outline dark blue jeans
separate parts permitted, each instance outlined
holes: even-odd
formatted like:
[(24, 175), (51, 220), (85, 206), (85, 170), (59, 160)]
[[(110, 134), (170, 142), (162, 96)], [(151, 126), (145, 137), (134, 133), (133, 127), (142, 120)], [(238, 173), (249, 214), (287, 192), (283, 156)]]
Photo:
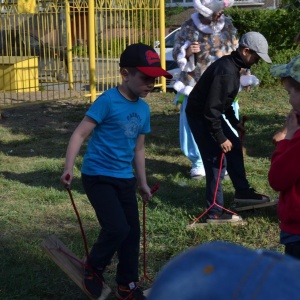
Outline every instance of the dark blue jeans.
[[(206, 195), (207, 207), (213, 204), (220, 166), (220, 162), (222, 154), (222, 151), (220, 146), (211, 135), (203, 119), (201, 118), (194, 118), (187, 115), (188, 122), (193, 135), (201, 154), (206, 174)], [(226, 168), (236, 191), (248, 189), (249, 188), (249, 184), (246, 178), (242, 150), (239, 139), (230, 128), (221, 115), (222, 128), (225, 135), (231, 142), (234, 145), (231, 151), (225, 154), (221, 170), (220, 179), (216, 195), (216, 203), (223, 207), (224, 207), (222, 181), (224, 178)], [(214, 205), (208, 213), (209, 214), (213, 214), (221, 211), (222, 209)]]
[(295, 258), (300, 259), (300, 242), (298, 241), (299, 242), (294, 242), (286, 244), (285, 245), (285, 254), (287, 254)]
[(119, 261), (117, 268), (116, 280), (118, 284), (126, 285), (131, 282), (136, 282), (139, 280), (138, 275), (139, 250), (140, 240), (140, 228), (138, 208), (136, 193), (136, 178), (126, 179), (122, 179), (104, 176), (89, 176), (82, 173), (82, 183), (88, 198), (96, 213), (101, 229), (97, 240), (94, 244), (89, 254), (91, 265), (95, 268), (105, 268), (111, 261), (113, 255), (117, 252)]

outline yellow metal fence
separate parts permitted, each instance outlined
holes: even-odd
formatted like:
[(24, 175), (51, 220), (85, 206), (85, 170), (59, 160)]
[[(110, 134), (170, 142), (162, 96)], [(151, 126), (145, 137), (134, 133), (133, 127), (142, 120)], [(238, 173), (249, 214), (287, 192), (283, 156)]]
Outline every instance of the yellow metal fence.
[[(164, 49), (165, 22), (164, 17), (164, 0), (126, 0), (46, 1), (24, 0), (15, 1), (3, 0), (0, 4), (0, 108), (26, 102), (45, 101), (50, 100), (89, 97), (93, 101), (98, 94), (107, 89), (118, 84), (120, 80), (119, 71), (119, 56), (128, 44), (142, 42), (153, 46), (155, 41), (159, 40), (161, 49)], [(160, 51), (162, 62), (165, 61), (164, 51)], [(163, 81), (157, 84), (165, 89), (165, 82)]]

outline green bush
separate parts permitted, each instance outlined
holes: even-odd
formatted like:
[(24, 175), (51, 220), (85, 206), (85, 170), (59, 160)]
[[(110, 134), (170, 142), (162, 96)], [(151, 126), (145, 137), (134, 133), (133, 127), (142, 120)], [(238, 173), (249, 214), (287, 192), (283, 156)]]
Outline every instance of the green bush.
[[(98, 38), (96, 41), (96, 56), (102, 57), (119, 58), (121, 54), (127, 45), (131, 44), (130, 43), (129, 37), (124, 38), (126, 39), (121, 38), (117, 37), (119, 38), (106, 39), (106, 41), (102, 43), (101, 38), (101, 36), (98, 36)], [(148, 45), (154, 45), (154, 40), (152, 39), (150, 35), (147, 39), (144, 35), (144, 37), (141, 37), (141, 38), (138, 42), (144, 43)]]
[(294, 39), (300, 29), (299, 26), (300, 10), (288, 11), (284, 9), (269, 10), (267, 9), (247, 9), (229, 8), (226, 12), (226, 14), (231, 16), (233, 23), (238, 30), (239, 37), (240, 36), (249, 31), (257, 31), (263, 34), (268, 41), (270, 47), (270, 51), (276, 51), (290, 49), (295, 49)]
[[(258, 31), (266, 37), (269, 45), (269, 55), (272, 60), (272, 64), (276, 64), (287, 63), (294, 57), (300, 53), (300, 46), (294, 43), (294, 38), (299, 33), (300, 27), (299, 29), (300, 10), (294, 10), (278, 9), (274, 10), (262, 9), (248, 9), (230, 8), (226, 10), (226, 14), (232, 17), (233, 23), (238, 30), (238, 35), (239, 37), (245, 33), (251, 31)], [(261, 86), (272, 86), (278, 83), (278, 79), (271, 76), (269, 71), (270, 65), (260, 61), (259, 64), (255, 65), (251, 68), (252, 73), (259, 78), (261, 82)]]
[[(273, 77), (270, 73), (270, 67), (271, 65), (264, 62), (264, 61), (260, 60), (260, 62), (252, 67), (251, 69), (251, 73), (257, 77), (261, 81), (260, 86), (268, 87), (276, 85), (280, 82), (280, 79), (278, 78)], [(272, 65), (275, 64), (284, 64), (290, 61), (295, 56), (300, 54), (300, 50), (287, 49), (289, 50), (283, 50), (276, 52), (272, 55), (270, 55), (270, 56), (272, 60)]]
[(281, 7), (289, 10), (300, 9), (300, 4), (299, 0), (281, 0), (280, 8)]
[(183, 12), (186, 8), (177, 4), (175, 7), (169, 7), (165, 9), (165, 14), (166, 20), (170, 17), (174, 15), (177, 15)]

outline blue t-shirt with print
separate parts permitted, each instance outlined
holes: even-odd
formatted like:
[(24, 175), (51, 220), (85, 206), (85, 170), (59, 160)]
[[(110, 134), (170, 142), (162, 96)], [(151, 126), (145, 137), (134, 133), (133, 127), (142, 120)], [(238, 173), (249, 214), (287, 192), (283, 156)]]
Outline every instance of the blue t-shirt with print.
[(120, 178), (130, 178), (134, 177), (132, 163), (137, 139), (140, 134), (146, 134), (150, 132), (150, 109), (148, 104), (140, 98), (134, 102), (128, 100), (120, 94), (117, 88), (113, 88), (100, 95), (85, 114), (97, 122), (97, 124), (88, 143), (87, 150), (84, 157), (81, 173), (88, 175), (102, 175)]

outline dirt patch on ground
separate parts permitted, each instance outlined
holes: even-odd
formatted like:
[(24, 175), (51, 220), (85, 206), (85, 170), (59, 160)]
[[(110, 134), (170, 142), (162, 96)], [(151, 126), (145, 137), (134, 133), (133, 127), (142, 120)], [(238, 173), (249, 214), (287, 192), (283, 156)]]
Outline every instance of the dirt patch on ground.
[(0, 125), (11, 129), (17, 132), (26, 132), (28, 133), (33, 132), (37, 134), (44, 134), (51, 129), (64, 133), (71, 132), (83, 117), (85, 112), (90, 104), (88, 98), (80, 98), (78, 99), (73, 99), (42, 102), (24, 104), (2, 109), (1, 114)]
[(35, 102), (48, 101), (54, 101), (58, 99), (78, 99), (84, 97), (84, 93), (81, 91), (74, 91), (76, 90), (69, 91), (51, 90), (49, 91), (40, 91), (23, 93), (11, 92), (4, 93), (0, 93), (0, 109), (3, 108), (13, 105), (16, 105)]

